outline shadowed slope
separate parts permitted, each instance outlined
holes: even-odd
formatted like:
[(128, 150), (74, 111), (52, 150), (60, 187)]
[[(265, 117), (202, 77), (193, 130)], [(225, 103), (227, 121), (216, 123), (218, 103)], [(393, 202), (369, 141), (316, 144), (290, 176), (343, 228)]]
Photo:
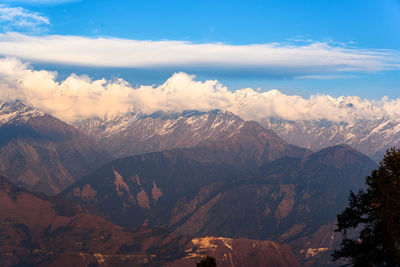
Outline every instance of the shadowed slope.
[(20, 102), (0, 103), (0, 173), (8, 177), (12, 177), (12, 181), (17, 184), (31, 190), (44, 192), (50, 194), (54, 194), (59, 192), (85, 174), (112, 159), (110, 155), (102, 149), (91, 139), (83, 134), (72, 126), (65, 123), (51, 116), (26, 106)]

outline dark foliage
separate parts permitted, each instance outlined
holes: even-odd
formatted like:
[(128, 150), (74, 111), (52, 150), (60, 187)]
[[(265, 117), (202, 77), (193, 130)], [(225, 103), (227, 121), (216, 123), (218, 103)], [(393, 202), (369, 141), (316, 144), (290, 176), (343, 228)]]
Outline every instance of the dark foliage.
[(343, 238), (340, 249), (334, 252), (333, 256), (334, 260), (345, 258), (348, 265), (357, 266), (400, 266), (400, 149), (393, 148), (388, 150), (377, 170), (374, 170), (370, 176), (366, 177), (367, 190), (361, 190), (356, 194), (351, 192), (349, 198), (349, 205), (342, 213), (337, 216), (337, 231), (343, 233)]
[(216, 261), (216, 259), (210, 256), (206, 255), (201, 261), (200, 263), (196, 263), (196, 266), (199, 267), (215, 267), (217, 266)]

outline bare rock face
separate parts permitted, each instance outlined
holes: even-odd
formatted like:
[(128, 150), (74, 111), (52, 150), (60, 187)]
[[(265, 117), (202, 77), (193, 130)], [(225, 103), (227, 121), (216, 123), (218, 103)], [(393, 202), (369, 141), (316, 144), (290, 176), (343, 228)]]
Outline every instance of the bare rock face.
[(150, 115), (131, 113), (109, 120), (92, 119), (75, 124), (83, 132), (93, 137), (109, 151), (118, 157), (182, 148), (203, 147), (203, 158), (219, 156), (214, 154), (217, 150), (225, 153), (221, 157), (232, 163), (238, 163), (244, 165), (251, 161), (257, 164), (264, 163), (291, 153), (304, 154), (308, 151), (289, 145), (273, 132), (262, 127), (257, 122), (248, 122), (228, 111), (213, 110), (208, 112), (188, 111), (181, 113), (169, 113), (157, 112)]
[(216, 259), (217, 266), (222, 267), (236, 267), (259, 266), (292, 267), (299, 267), (301, 266), (291, 251), (289, 246), (270, 241), (266, 241), (252, 240), (240, 238), (236, 239), (216, 237), (193, 238), (187, 250), (188, 255), (181, 259), (166, 264), (166, 267), (190, 267), (201, 261), (204, 255), (208, 255)]
[[(184, 206), (193, 199), (199, 189), (237, 176), (237, 170), (226, 164), (217, 164), (206, 162), (199, 162), (188, 157), (184, 157), (180, 151), (171, 151), (167, 152), (158, 152), (118, 159), (107, 164), (72, 185), (60, 194), (73, 200), (82, 200), (97, 207), (100, 211), (105, 213), (115, 222), (126, 227), (137, 227), (145, 225), (165, 228), (169, 228), (171, 222), (190, 214), (190, 208)], [(81, 194), (90, 187), (90, 198)], [(207, 192), (204, 192), (203, 201), (207, 199)], [(193, 208), (197, 209), (200, 203), (195, 203)], [(176, 207), (178, 201), (182, 203), (181, 207)], [(176, 216), (172, 217), (174, 210), (176, 210)]]
[(112, 159), (110, 155), (96, 144), (94, 140), (86, 136), (72, 126), (44, 113), (29, 107), (17, 101), (18, 102), (0, 102), (0, 173), (11, 178), (13, 182), (27, 189), (52, 194), (58, 193), (79, 178)]

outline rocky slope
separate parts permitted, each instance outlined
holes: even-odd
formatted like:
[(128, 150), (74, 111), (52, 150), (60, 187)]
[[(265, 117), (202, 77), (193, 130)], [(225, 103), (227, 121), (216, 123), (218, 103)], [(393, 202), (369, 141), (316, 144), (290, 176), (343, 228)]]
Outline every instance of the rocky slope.
[(169, 257), (175, 259), (185, 255), (182, 249), (191, 238), (172, 235), (165, 231), (159, 231), (148, 229), (128, 230), (110, 223), (100, 215), (92, 212), (80, 204), (67, 202), (63, 200), (30, 193), (15, 186), (7, 181), (4, 177), (0, 177), (0, 199), (2, 204), (0, 208), (0, 255), (2, 266), (74, 266), (88, 266), (105, 263), (105, 266), (137, 266), (143, 263), (153, 262), (154, 264), (167, 261)]
[(142, 225), (163, 227), (185, 234), (200, 236), (220, 236), (266, 240), (279, 240), (290, 244), (298, 256), (306, 262), (322, 263), (314, 256), (318, 255), (325, 264), (335, 240), (333, 233), (333, 225), (337, 213), (344, 208), (350, 188), (355, 190), (363, 186), (364, 178), (376, 165), (372, 160), (348, 146), (336, 146), (317, 152), (305, 158), (285, 157), (276, 160), (246, 174), (236, 171), (235, 167), (217, 162), (198, 162), (191, 154), (197, 154), (196, 148), (128, 157), (116, 160), (87, 176), (66, 190), (63, 195), (69, 198), (81, 200), (97, 207), (108, 214), (115, 223), (135, 226)]
[[(168, 228), (179, 218), (189, 214), (190, 210), (181, 212), (174, 218), (175, 209), (179, 208), (179, 200), (185, 204), (193, 198), (204, 187), (218, 188), (227, 180), (233, 179), (241, 173), (227, 164), (200, 162), (184, 156), (179, 150), (164, 152), (157, 152), (123, 158), (115, 160), (86, 176), (66, 189), (61, 195), (70, 199), (81, 200), (94, 206), (109, 216), (114, 222), (127, 227), (137, 227), (145, 225)], [(210, 197), (207, 192), (204, 192), (199, 204)], [(192, 208), (196, 209), (198, 204), (194, 203)]]
[(364, 178), (376, 165), (367, 157), (346, 146), (329, 147), (304, 159), (283, 158), (263, 166), (256, 171), (243, 176), (234, 183), (215, 193), (212, 198), (191, 214), (176, 228), (177, 232), (201, 235), (206, 234), (235, 237), (243, 237), (261, 239), (278, 240), (289, 244), (297, 256), (306, 264), (317, 266), (326, 266), (333, 248), (338, 240), (333, 231), (336, 214), (340, 212), (347, 203), (347, 197), (350, 189), (355, 190), (363, 186)]
[(95, 141), (86, 136), (72, 126), (65, 123), (47, 114), (26, 106), (17, 100), (16, 102), (0, 102), (0, 174), (11, 177), (13, 182), (28, 189), (53, 194), (59, 192), (85, 174), (112, 159), (110, 155), (96, 144)]
[(196, 266), (195, 264), (201, 261), (204, 255), (209, 255), (216, 259), (217, 265), (219, 267), (241, 267), (254, 266), (297, 267), (301, 266), (292, 253), (289, 246), (269, 241), (264, 241), (252, 240), (240, 238), (236, 239), (212, 237), (206, 237), (202, 238), (194, 238), (191, 243), (187, 251), (189, 254), (184, 258), (176, 260), (167, 264), (166, 267), (191, 267)]
[[(223, 159), (229, 157), (233, 160), (238, 158), (239, 151), (243, 159), (240, 164), (246, 165), (245, 161), (254, 162), (258, 165), (286, 155), (297, 153), (300, 156), (308, 151), (288, 144), (271, 131), (261, 127), (258, 123), (245, 121), (231, 112), (215, 110), (208, 112), (188, 111), (181, 113), (169, 113), (157, 112), (150, 115), (146, 115), (135, 113), (128, 113), (110, 120), (104, 119), (88, 120), (75, 125), (83, 132), (93, 137), (109, 151), (118, 157), (168, 150), (176, 148), (188, 148), (206, 146), (205, 150), (224, 151)], [(246, 155), (241, 151), (248, 151)], [(212, 152), (206, 156), (213, 156)]]
[(289, 143), (316, 151), (326, 147), (341, 144), (347, 144), (377, 161), (381, 160), (386, 150), (394, 146), (400, 147), (400, 120), (391, 120), (382, 118), (371, 120), (364, 120), (360, 119), (356, 120), (352, 123), (344, 122), (336, 122), (324, 120), (309, 121), (305, 120), (291, 121), (267, 119), (260, 123), (265, 127), (274, 131), (281, 137)]
[[(273, 242), (263, 242), (251, 240), (238, 240), (230, 239), (221, 243), (199, 241), (186, 236), (180, 236), (166, 231), (146, 228), (128, 230), (110, 223), (100, 214), (81, 204), (67, 201), (61, 198), (50, 198), (40, 194), (34, 194), (19, 188), (0, 176), (0, 200), (2, 204), (0, 208), (0, 260), (3, 267), (16, 266), (106, 266), (114, 267), (123, 266), (162, 266), (170, 262), (169, 266), (179, 266), (179, 262), (184, 263), (201, 257), (207, 252), (217, 257), (220, 262), (226, 260), (221, 253), (229, 252), (229, 260), (235, 263), (241, 263), (249, 260), (247, 255), (243, 254), (243, 247), (249, 255), (258, 255), (257, 259), (252, 257), (254, 264), (259, 267), (264, 264), (278, 266), (294, 266), (298, 265), (293, 255), (286, 245), (277, 244)], [(260, 252), (268, 252), (267, 257), (261, 257)], [(225, 244), (232, 244), (228, 252)], [(212, 236), (211, 240), (222, 240)], [(206, 246), (209, 242), (213, 246)]]

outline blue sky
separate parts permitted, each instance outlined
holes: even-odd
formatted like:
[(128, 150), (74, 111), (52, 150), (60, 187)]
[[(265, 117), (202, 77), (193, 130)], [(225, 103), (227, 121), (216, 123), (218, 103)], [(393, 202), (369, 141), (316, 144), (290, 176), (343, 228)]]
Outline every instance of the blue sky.
[[(105, 77), (110, 78), (121, 77), (134, 84), (144, 84), (162, 83), (175, 72), (182, 71), (197, 75), (199, 80), (216, 79), (233, 90), (245, 87), (259, 88), (263, 90), (278, 89), (285, 93), (306, 96), (317, 93), (335, 96), (350, 95), (379, 99), (385, 95), (394, 98), (400, 97), (400, 0), (306, 1), (194, 1), (117, 0), (113, 1), (99, 0), (65, 1), (49, 0), (0, 0), (0, 54), (4, 56), (15, 56), (32, 62), (34, 67), (60, 71), (60, 79), (72, 72), (80, 74), (86, 73), (95, 78)], [(33, 47), (45, 43), (50, 47), (61, 46), (53, 54), (43, 55), (49, 48), (27, 50), (21, 42)], [(86, 53), (94, 53), (86, 61), (72, 59)], [(102, 61), (92, 59), (105, 54), (111, 55)], [(54, 57), (55, 53), (66, 50), (65, 57)], [(148, 43), (123, 43), (127, 40), (152, 42)], [(134, 53), (130, 60), (124, 60), (124, 54), (130, 54)], [(223, 55), (214, 60), (217, 51), (224, 51)], [(138, 64), (135, 60), (142, 54), (144, 59)], [(110, 43), (99, 42), (99, 38)], [(264, 55), (257, 59), (257, 53)], [(56, 34), (58, 39), (50, 38)], [(122, 53), (116, 53), (119, 47)], [(192, 57), (199, 51), (199, 55)]]

